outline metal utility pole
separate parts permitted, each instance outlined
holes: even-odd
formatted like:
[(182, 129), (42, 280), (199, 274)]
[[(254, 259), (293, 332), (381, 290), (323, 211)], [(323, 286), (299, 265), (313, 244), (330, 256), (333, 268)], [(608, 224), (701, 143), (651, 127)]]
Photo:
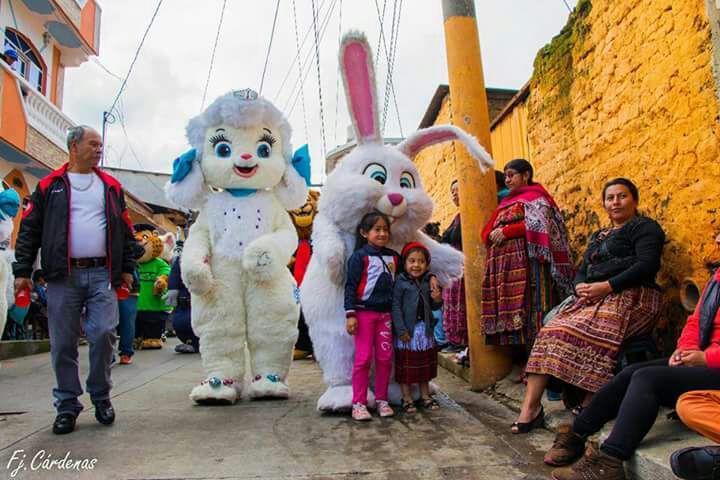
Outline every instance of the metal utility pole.
[[(510, 352), (507, 348), (487, 346), (484, 337), (480, 332), (479, 317), (481, 309), (482, 282), (487, 252), (481, 238), (481, 231), (497, 205), (497, 195), (493, 171), (483, 175), (476, 162), (463, 147), (457, 147), (456, 152), (456, 169), (459, 186), (463, 247), (465, 258), (465, 281), (471, 369), (471, 389), (479, 392), (507, 374), (511, 368)], [(442, 0), (450, 92), (451, 122), (475, 136), (486, 149), (491, 152), (488, 105), (484, 82), (474, 0)]]

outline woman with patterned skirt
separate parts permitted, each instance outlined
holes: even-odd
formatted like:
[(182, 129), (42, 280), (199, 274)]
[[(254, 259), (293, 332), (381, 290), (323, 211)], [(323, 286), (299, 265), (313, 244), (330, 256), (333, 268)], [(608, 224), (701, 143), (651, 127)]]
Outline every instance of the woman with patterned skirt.
[[(464, 281), (464, 276), (452, 282), (449, 287), (443, 289), (443, 308), (442, 313), (443, 325), (448, 345), (443, 351), (456, 353), (464, 350), (468, 343), (468, 336)], [(462, 242), (460, 214), (458, 213), (454, 218), (450, 225), (444, 232), (440, 242), (448, 244), (458, 250), (462, 251)], [(459, 203), (458, 181), (454, 180), (451, 185), (451, 194), (453, 203), (458, 207)]]
[(660, 267), (665, 235), (659, 224), (651, 219), (637, 214), (639, 195), (636, 186), (627, 179), (620, 178), (608, 182), (603, 189), (603, 205), (613, 225), (593, 234), (575, 279), (575, 297), (546, 324), (537, 336), (527, 364), (528, 386), (518, 421), (512, 426), (513, 433), (526, 433), (543, 422), (542, 394), (551, 376), (586, 391), (582, 406), (586, 406), (597, 391), (611, 379), (622, 342), (628, 338), (652, 332), (660, 306), (660, 291), (654, 279)]
[(515, 159), (505, 166), (505, 180), (509, 192), (501, 202), (483, 231), (483, 240), (489, 246), (482, 292), (481, 329), (489, 345), (525, 345), (529, 351), (547, 313), (572, 291), (573, 272), (566, 231), (561, 212), (550, 195), (540, 184), (533, 182), (533, 170), (530, 163), (522, 159)]

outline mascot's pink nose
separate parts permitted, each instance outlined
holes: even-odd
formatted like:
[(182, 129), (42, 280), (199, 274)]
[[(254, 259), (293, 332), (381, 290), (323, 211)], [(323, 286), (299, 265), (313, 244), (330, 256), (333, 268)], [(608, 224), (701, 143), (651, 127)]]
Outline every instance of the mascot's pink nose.
[(387, 195), (390, 202), (393, 206), (396, 206), (403, 202), (404, 198), (402, 194), (396, 193), (392, 193)]
[(252, 154), (245, 153), (239, 156), (245, 160), (250, 160), (248, 159), (252, 158)]

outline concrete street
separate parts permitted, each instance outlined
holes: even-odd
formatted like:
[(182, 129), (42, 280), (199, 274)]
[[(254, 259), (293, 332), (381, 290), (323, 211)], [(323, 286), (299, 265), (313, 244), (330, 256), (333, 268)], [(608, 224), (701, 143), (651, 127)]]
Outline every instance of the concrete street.
[[(422, 412), (359, 424), (352, 421), (348, 415), (322, 415), (315, 410), (315, 401), (324, 389), (318, 364), (308, 360), (294, 362), (291, 374), (291, 398), (287, 401), (244, 401), (229, 407), (195, 407), (186, 395), (195, 382), (203, 378), (199, 355), (175, 355), (172, 341), (161, 351), (139, 351), (133, 365), (113, 367), (113, 400), (118, 420), (111, 428), (96, 423), (87, 395), (82, 400), (87, 409), (80, 415), (75, 433), (56, 437), (50, 429), (55, 415), (50, 401), (54, 377), (47, 353), (2, 362), (0, 370), (0, 478), (39, 479), (85, 478), (102, 479), (336, 479), (546, 479), (550, 470), (542, 464), (542, 453), (551, 441), (551, 435), (544, 431), (521, 437), (511, 436), (508, 426), (515, 415), (486, 396), (469, 391), (465, 382), (442, 370), (437, 382), (443, 393), (437, 395), (443, 408), (436, 412)], [(87, 469), (67, 470), (50, 461), (66, 458)], [(82, 371), (86, 371), (87, 347), (81, 347)]]

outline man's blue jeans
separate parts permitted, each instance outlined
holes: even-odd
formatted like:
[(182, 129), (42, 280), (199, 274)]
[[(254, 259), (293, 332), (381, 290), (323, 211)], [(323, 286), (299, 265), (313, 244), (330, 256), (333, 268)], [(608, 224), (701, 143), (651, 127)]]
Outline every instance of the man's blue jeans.
[(93, 402), (108, 399), (111, 387), (110, 368), (114, 345), (117, 339), (115, 332), (118, 324), (118, 302), (115, 292), (110, 283), (109, 272), (103, 267), (83, 269), (72, 269), (69, 276), (48, 282), (48, 320), (51, 348), (51, 358), (56, 377), (57, 387), (53, 389), (54, 405), (59, 413), (71, 413), (76, 415), (84, 408), (77, 398), (83, 393), (79, 377), (78, 362), (78, 341), (80, 334), (80, 317), (82, 309), (86, 308), (84, 331), (89, 344), (89, 362), (90, 366), (86, 386)]
[(133, 356), (134, 352), (133, 345), (133, 340), (135, 337), (135, 329), (137, 309), (137, 301), (138, 297), (134, 295), (130, 295), (126, 300), (118, 301), (119, 313), (119, 355)]

